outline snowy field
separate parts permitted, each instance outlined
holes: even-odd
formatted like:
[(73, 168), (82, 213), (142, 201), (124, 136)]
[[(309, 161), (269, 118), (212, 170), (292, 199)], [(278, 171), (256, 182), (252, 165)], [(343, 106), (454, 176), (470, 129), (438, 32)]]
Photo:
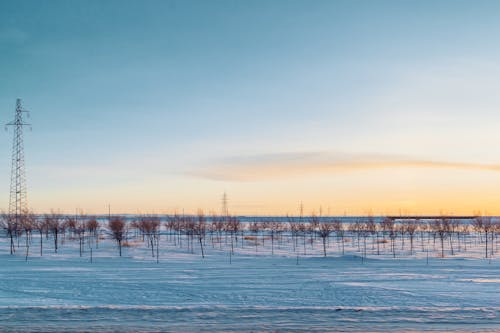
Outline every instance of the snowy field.
[(385, 242), (379, 256), (372, 243), (368, 243), (365, 259), (352, 237), (346, 236), (344, 256), (336, 238), (328, 237), (327, 257), (323, 257), (323, 246), (320, 237), (307, 242), (304, 253), (302, 238), (295, 240), (286, 236), (275, 242), (273, 255), (269, 237), (264, 237), (256, 249), (254, 239), (248, 235), (242, 246), (241, 237), (233, 243), (234, 255), (230, 253), (231, 244), (225, 239), (213, 242), (206, 235), (204, 259), (195, 238), (192, 248), (188, 248), (187, 236), (181, 235), (182, 245), (163, 229), (160, 242), (158, 262), (141, 238), (129, 235), (128, 245), (123, 247), (123, 257), (119, 257), (116, 244), (103, 229), (98, 246), (93, 248), (91, 264), (88, 243), (80, 258), (78, 241), (67, 233), (55, 254), (52, 237), (45, 239), (43, 257), (39, 255), (37, 234), (33, 234), (29, 258), (25, 260), (24, 236), (20, 237), (16, 254), (9, 255), (9, 240), (4, 233), (0, 239), (0, 332), (65, 332), (69, 331), (112, 332), (274, 331), (283, 332), (303, 331), (336, 332), (500, 332), (500, 259), (484, 259), (484, 245), (470, 241), (467, 251), (457, 252), (452, 256), (447, 249), (445, 258), (439, 258), (439, 243), (430, 251), (432, 240), (426, 240), (425, 248), (415, 239), (415, 252), (410, 255), (407, 245), (402, 249), (401, 239), (396, 242), (397, 254), (394, 259)]

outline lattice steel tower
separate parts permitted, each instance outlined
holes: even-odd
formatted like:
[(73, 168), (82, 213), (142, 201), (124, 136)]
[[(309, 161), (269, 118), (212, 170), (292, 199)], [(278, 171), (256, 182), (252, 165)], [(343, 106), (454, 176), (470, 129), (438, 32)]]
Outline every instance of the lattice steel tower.
[(228, 198), (226, 192), (224, 192), (222, 198), (222, 214), (225, 218), (226, 217), (229, 215), (228, 206)]
[(12, 153), (11, 176), (9, 210), (9, 214), (16, 217), (16, 222), (22, 214), (28, 213), (27, 192), (24, 156), (23, 133), (23, 126), (29, 126), (29, 124), (23, 121), (23, 113), (29, 114), (27, 110), (23, 110), (21, 104), (21, 100), (17, 99), (16, 104), (15, 119), (11, 122), (7, 123), (6, 126), (14, 126), (14, 132)]

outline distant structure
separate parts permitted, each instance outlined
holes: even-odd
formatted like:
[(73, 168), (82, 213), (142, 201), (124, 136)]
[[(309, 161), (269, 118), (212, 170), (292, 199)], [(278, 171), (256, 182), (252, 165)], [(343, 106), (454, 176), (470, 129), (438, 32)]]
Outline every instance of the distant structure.
[(224, 192), (222, 198), (222, 214), (223, 216), (227, 216), (229, 215), (228, 208), (228, 198), (226, 192)]
[(9, 214), (16, 217), (16, 221), (24, 214), (28, 213), (27, 192), (24, 156), (23, 133), (23, 126), (30, 126), (30, 124), (23, 122), (23, 113), (26, 113), (29, 118), (29, 112), (21, 107), (21, 100), (17, 98), (16, 105), (15, 116), (14, 120), (5, 125), (14, 127), (14, 132), (12, 152), (10, 193), (9, 208)]

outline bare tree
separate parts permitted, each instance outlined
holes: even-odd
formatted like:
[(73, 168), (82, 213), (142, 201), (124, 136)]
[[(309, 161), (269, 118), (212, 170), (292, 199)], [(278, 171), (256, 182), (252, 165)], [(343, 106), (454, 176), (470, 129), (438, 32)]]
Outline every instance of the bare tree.
[(16, 232), (18, 228), (18, 219), (15, 215), (6, 213), (2, 213), (1, 216), (1, 223), (2, 227), (6, 232), (10, 240), (10, 253), (12, 256), (15, 252), (15, 248), (14, 237), (16, 236)]
[(87, 244), (88, 244), (90, 255), (90, 261), (92, 264), (93, 260), (93, 252), (94, 242), (96, 248), (98, 247), (99, 235), (99, 229), (100, 225), (96, 218), (94, 217), (90, 217), (86, 220), (85, 227), (86, 231), (87, 229), (88, 239)]
[(51, 232), (53, 234), (54, 240), (54, 250), (57, 254), (58, 246), (58, 242), (59, 236), (62, 232), (64, 230), (64, 226), (62, 224), (62, 215), (58, 213), (56, 213), (52, 211), (50, 214), (46, 214), (44, 217), (47, 225), (47, 230)]
[(35, 218), (34, 226), (35, 230), (37, 230), (39, 234), (40, 252), (40, 256), (44, 255), (43, 254), (43, 237), (44, 233), (48, 233), (48, 229), (49, 227), (45, 218), (37, 218), (36, 220)]
[(461, 229), (463, 246), (464, 246), (464, 251), (467, 252), (467, 240), (470, 234), (471, 226), (468, 224), (463, 224)]
[(148, 246), (151, 250), (152, 257), (155, 257), (155, 245), (157, 248), (157, 255), (159, 250), (157, 245), (159, 245), (159, 229), (161, 224), (159, 216), (149, 215), (145, 215), (138, 218), (138, 220), (134, 221), (134, 227), (138, 229), (141, 233), (142, 239), (144, 241), (146, 236)]
[(77, 217), (75, 216), (67, 216), (64, 220), (64, 224), (65, 228), (69, 230), (72, 237), (73, 237), (76, 235), (77, 223)]
[(298, 231), (302, 234), (303, 242), (303, 254), (306, 255), (306, 240), (307, 234), (310, 229), (308, 226), (309, 225), (305, 222), (299, 222), (297, 225)]
[(415, 233), (417, 229), (417, 224), (415, 220), (408, 220), (404, 225), (405, 230), (408, 235), (409, 235), (410, 239), (410, 255), (414, 254), (413, 253), (413, 246)]
[(479, 233), (484, 232), (485, 236), (485, 257), (488, 258), (488, 241), (489, 233), (491, 234), (494, 229), (494, 225), (492, 221), (492, 218), (488, 216), (479, 216), (474, 219), (473, 223), (474, 229), (478, 231)]
[(321, 238), (322, 238), (323, 246), (324, 257), (326, 257), (326, 240), (330, 235), (333, 230), (333, 226), (331, 223), (327, 222), (321, 222), (319, 225), (318, 229), (318, 233)]
[(281, 226), (279, 222), (274, 221), (268, 224), (269, 228), (272, 248), (272, 255), (274, 255), (274, 243), (277, 233), (279, 233), (281, 229)]
[(212, 223), (214, 231), (216, 232), (219, 244), (219, 249), (222, 249), (222, 234), (225, 230), (225, 221), (224, 223), (225, 217), (219, 216), (220, 217), (214, 216), (213, 219)]
[(292, 217), (287, 216), (288, 222), (288, 226), (290, 233), (292, 241), (293, 249), (294, 252), (296, 252), (296, 249), (298, 245), (298, 238), (300, 231), (299, 223)]
[(340, 220), (336, 219), (334, 221), (332, 226), (334, 231), (336, 232), (337, 239), (341, 239), (340, 240), (342, 247), (342, 255), (346, 254), (345, 253), (344, 246), (345, 248), (344, 239), (344, 228), (343, 224)]
[(368, 236), (372, 233), (372, 229), (374, 226), (373, 219), (368, 218), (368, 220), (363, 223), (361, 220), (357, 226), (358, 235), (359, 233), (363, 239), (363, 245), (362, 260), (367, 257), (366, 240)]
[(259, 222), (255, 221), (251, 222), (249, 227), (250, 231), (254, 234), (255, 240), (255, 250), (257, 253), (258, 249), (258, 235), (260, 231), (261, 225)]
[(441, 242), (441, 257), (445, 258), (444, 257), (444, 241), (448, 235), (449, 227), (449, 219), (448, 219), (444, 217), (440, 218), (433, 221), (432, 228), (434, 234), (438, 236)]
[(87, 228), (86, 229), (87, 224), (85, 219), (81, 218), (76, 221), (76, 225), (75, 226), (74, 231), (78, 238), (79, 242), (79, 251), (80, 257), (82, 257), (85, 241), (85, 235)]
[(94, 217), (89, 217), (87, 220), (86, 224), (86, 228), (89, 235), (95, 239), (95, 243), (96, 247), (98, 246), (99, 236), (99, 231), (100, 225), (96, 218)]
[(202, 256), (203, 259), (204, 257), (204, 252), (203, 241), (205, 237), (207, 228), (206, 219), (205, 215), (201, 209), (199, 209), (197, 213), (197, 220), (194, 226), (194, 232), (199, 242), (200, 247)]
[[(354, 223), (350, 224), (350, 231), (356, 235), (358, 251), (361, 252), (361, 245), (360, 238), (361, 240), (362, 231), (364, 227), (363, 225), (363, 221), (360, 219), (356, 219)], [(354, 242), (354, 237), (353, 239), (353, 244)]]
[(428, 224), (426, 223), (421, 223), (421, 221), (417, 219), (416, 222), (417, 226), (418, 224), (418, 229), (420, 233), (421, 245), (421, 249), (423, 253), (424, 251), (424, 236), (429, 229), (428, 228)]
[(389, 235), (389, 237), (391, 240), (391, 249), (393, 254), (393, 258), (395, 258), (395, 240), (397, 236), (394, 220), (390, 218), (386, 217), (382, 222), (382, 224), (383, 232)]
[(233, 237), (237, 243), (237, 235), (241, 227), (241, 224), (238, 218), (230, 216), (227, 217), (226, 218), (227, 222), (226, 220), (225, 229), (227, 233), (228, 231), (230, 235), (231, 245), (231, 254), (234, 254), (234, 248)]
[(179, 215), (175, 212), (174, 214), (167, 217), (167, 222), (166, 226), (169, 231), (170, 229), (170, 234), (172, 234), (174, 242), (174, 244), (176, 247), (178, 243), (181, 248), (181, 242), (180, 237), (181, 239), (180, 230), (180, 221), (181, 219)]
[(192, 254), (193, 252), (194, 254), (194, 239), (196, 223), (195, 219), (191, 216), (184, 215), (182, 219), (182, 227), (188, 237), (188, 250), (190, 250)]
[(26, 248), (25, 257), (26, 262), (28, 259), (31, 240), (32, 231), (34, 227), (35, 223), (35, 216), (33, 213), (29, 212), (30, 213), (23, 214), (20, 219), (22, 228), (24, 232), (25, 236), (25, 246)]
[[(369, 235), (376, 235), (377, 245), (377, 250), (378, 248), (378, 238), (377, 225), (373, 216), (374, 215), (369, 214), (364, 225), (364, 229), (366, 230), (366, 234)], [(374, 250), (374, 242), (375, 240), (372, 236), (372, 250)], [(365, 251), (365, 256), (366, 254), (366, 249)]]
[(310, 220), (309, 226), (309, 230), (311, 235), (311, 246), (313, 246), (313, 242), (314, 244), (312, 237), (314, 237), (316, 233), (316, 232), (319, 228), (320, 221), (320, 217), (318, 216), (314, 213), (312, 213)]
[(452, 219), (450, 225), (450, 243), (452, 243), (453, 236), (455, 235), (457, 240), (458, 250), (460, 253), (461, 249), (460, 237), (461, 229), (461, 221), (458, 219)]
[(111, 217), (108, 223), (108, 227), (114, 240), (116, 241), (119, 249), (119, 254), (121, 258), (122, 255), (122, 241), (124, 240), (125, 236), (125, 218), (121, 216), (113, 216), (115, 217)]

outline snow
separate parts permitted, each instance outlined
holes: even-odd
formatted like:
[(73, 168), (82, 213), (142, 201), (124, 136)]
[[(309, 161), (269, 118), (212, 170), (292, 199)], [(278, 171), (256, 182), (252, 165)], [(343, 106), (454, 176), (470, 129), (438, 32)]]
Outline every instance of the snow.
[(111, 239), (104, 238), (93, 251), (93, 260), (91, 264), (87, 244), (84, 253), (80, 258), (78, 240), (73, 240), (67, 235), (58, 252), (54, 254), (53, 241), (44, 239), (44, 255), (39, 257), (38, 238), (34, 233), (29, 258), (25, 261), (24, 235), (15, 255), (9, 255), (9, 239), (0, 237), (0, 313), (1, 331), (24, 332), (61, 332), (65, 331), (114, 332), (270, 331), (347, 332), (421, 332), (425, 331), (440, 332), (500, 332), (500, 259), (484, 259), (484, 245), (469, 242), (467, 250), (440, 259), (439, 240), (433, 248), (431, 239), (422, 252), (419, 241), (415, 240), (415, 253), (410, 256), (407, 242), (403, 251), (398, 239), (396, 259), (392, 257), (387, 243), (379, 256), (369, 241), (366, 259), (351, 240), (345, 243), (346, 253), (342, 256), (335, 236), (329, 239), (327, 258), (323, 257), (321, 238), (316, 239), (312, 245), (308, 243), (304, 254), (300, 237), (296, 253), (288, 236), (274, 244), (274, 255), (271, 255), (271, 240), (260, 241), (256, 252), (254, 242), (246, 240), (242, 249), (239, 237), (233, 255), (229, 255), (230, 243), (212, 245), (208, 235), (206, 241), (206, 257), (202, 260), (198, 242), (194, 241), (194, 250), (187, 249), (187, 240), (183, 238), (183, 248), (175, 245), (164, 229), (161, 237), (159, 264), (151, 255), (146, 243), (135, 241), (123, 249), (123, 257), (118, 257), (117, 247)]

